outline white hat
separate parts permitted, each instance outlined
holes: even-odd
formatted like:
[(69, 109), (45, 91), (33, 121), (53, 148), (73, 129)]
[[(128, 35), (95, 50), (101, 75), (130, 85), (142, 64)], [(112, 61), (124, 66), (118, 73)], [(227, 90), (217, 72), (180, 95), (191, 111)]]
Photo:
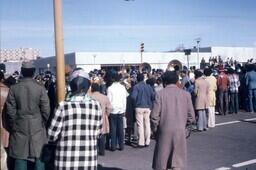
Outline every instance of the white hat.
[(82, 69), (78, 69), (80, 70), (76, 70), (71, 74), (70, 78), (70, 82), (71, 81), (76, 78), (78, 77), (82, 77), (87, 79), (90, 80), (90, 78), (89, 74)]

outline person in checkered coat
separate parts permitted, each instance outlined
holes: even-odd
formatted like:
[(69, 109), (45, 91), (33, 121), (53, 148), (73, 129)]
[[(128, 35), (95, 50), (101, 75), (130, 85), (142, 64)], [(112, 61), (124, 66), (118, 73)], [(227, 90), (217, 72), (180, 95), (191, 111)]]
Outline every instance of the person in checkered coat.
[(72, 93), (71, 97), (67, 100), (60, 103), (55, 113), (54, 117), (48, 130), (49, 140), (51, 142), (57, 141), (56, 153), (55, 154), (55, 170), (97, 170), (97, 140), (100, 134), (102, 125), (102, 114), (101, 107), (99, 102), (93, 99), (86, 94), (90, 86), (89, 75), (82, 70), (77, 70), (71, 75), (70, 84), (71, 89)]

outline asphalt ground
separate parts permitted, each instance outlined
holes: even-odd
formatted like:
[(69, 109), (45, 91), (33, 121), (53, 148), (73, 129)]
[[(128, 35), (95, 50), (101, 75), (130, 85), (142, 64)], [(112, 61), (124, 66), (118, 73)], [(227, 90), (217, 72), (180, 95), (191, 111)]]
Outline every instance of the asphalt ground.
[[(216, 118), (216, 127), (203, 132), (192, 132), (190, 137), (187, 139), (188, 151), (188, 166), (187, 170), (256, 170), (256, 113), (250, 113), (240, 112), (237, 114), (223, 116), (217, 115)], [(141, 149), (126, 145), (123, 151), (118, 150), (114, 152), (106, 151), (105, 156), (99, 156), (99, 170), (150, 170), (152, 165), (153, 154), (155, 142), (153, 139), (149, 147)]]

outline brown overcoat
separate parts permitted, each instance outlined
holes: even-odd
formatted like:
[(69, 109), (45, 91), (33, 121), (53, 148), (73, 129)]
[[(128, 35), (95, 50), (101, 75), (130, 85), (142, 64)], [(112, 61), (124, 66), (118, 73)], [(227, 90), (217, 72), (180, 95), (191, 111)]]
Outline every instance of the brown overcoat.
[(195, 109), (198, 110), (207, 109), (209, 106), (208, 100), (209, 86), (208, 82), (206, 81), (204, 77), (201, 77), (195, 80), (195, 92), (196, 96), (195, 105)]
[(181, 168), (186, 166), (187, 149), (186, 146), (186, 132), (185, 128), (188, 120), (193, 121), (195, 120), (194, 111), (192, 103), (190, 94), (174, 85), (168, 85), (168, 86), (156, 93), (156, 97), (151, 115), (152, 130), (156, 133), (156, 143), (153, 160), (153, 169), (160, 170), (174, 167)]
[(109, 122), (108, 118), (109, 114), (112, 109), (111, 103), (110, 102), (107, 96), (102, 94), (98, 92), (94, 92), (90, 94), (91, 97), (100, 103), (102, 111), (102, 117), (103, 121), (102, 128), (102, 132), (100, 133), (105, 134), (109, 133)]
[(3, 110), (4, 106), (7, 96), (8, 96), (9, 88), (2, 83), (0, 81), (0, 109), (1, 126), (0, 124), (1, 128), (1, 143), (5, 148), (8, 147), (9, 139), (9, 134), (7, 130), (3, 127), (3, 124), (5, 120), (2, 120), (3, 117), (6, 117), (4, 116), (3, 115)]

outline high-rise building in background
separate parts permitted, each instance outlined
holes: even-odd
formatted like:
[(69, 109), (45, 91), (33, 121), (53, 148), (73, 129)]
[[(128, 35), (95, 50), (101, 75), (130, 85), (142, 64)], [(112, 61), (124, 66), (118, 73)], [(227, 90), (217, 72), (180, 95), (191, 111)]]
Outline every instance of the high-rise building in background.
[(37, 59), (38, 56), (39, 58), (40, 53), (39, 49), (27, 48), (20, 48), (16, 49), (0, 49), (0, 62), (4, 62), (15, 61), (15, 62), (20, 61), (28, 61)]

